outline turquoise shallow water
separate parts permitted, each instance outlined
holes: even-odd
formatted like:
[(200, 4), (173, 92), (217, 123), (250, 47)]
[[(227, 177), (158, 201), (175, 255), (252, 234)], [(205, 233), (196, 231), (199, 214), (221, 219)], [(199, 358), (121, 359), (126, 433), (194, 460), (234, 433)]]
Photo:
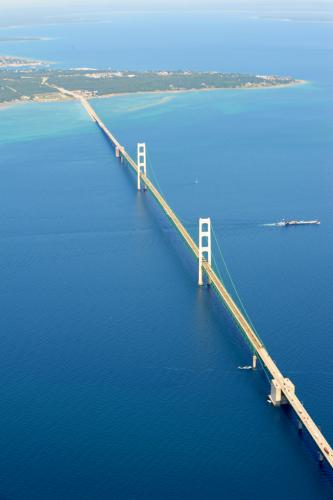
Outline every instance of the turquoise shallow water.
[[(209, 291), (196, 288), (196, 269), (190, 255), (149, 196), (136, 193), (134, 177), (115, 160), (111, 148), (77, 103), (31, 104), (0, 110), (1, 191), (2, 215), (0, 220), (2, 325), (0, 352), (2, 441), (0, 499), (185, 499), (256, 498), (261, 499), (332, 498), (331, 486), (286, 413), (266, 404), (268, 385), (262, 372), (239, 371), (237, 366), (250, 363), (250, 356), (234, 324)], [(312, 83), (295, 88), (260, 91), (223, 91), (169, 95), (126, 96), (93, 101), (93, 106), (126, 147), (134, 154), (136, 141), (146, 140), (149, 148), (149, 174), (155, 173), (162, 192), (196, 238), (197, 217), (210, 216), (234, 281), (263, 340), (285, 374), (293, 379), (305, 404), (332, 443), (332, 274), (332, 106), (329, 58), (331, 49), (328, 27), (317, 29), (312, 52), (297, 58), (295, 31), (305, 39), (308, 26), (271, 23), (268, 48), (251, 42), (246, 55), (253, 54), (254, 46), (261, 68), (268, 67), (267, 53), (289, 68), (293, 59), (301, 77), (308, 76)], [(321, 218), (321, 227), (279, 228), (264, 226), (285, 217)], [(198, 24), (192, 20), (187, 27), (188, 36), (180, 46), (203, 66), (206, 53), (194, 46), (192, 36)], [(204, 28), (209, 44), (225, 45), (221, 24), (214, 20)], [(245, 70), (245, 41), (232, 42), (227, 40), (242, 57), (225, 63)], [(58, 50), (69, 45), (67, 27), (43, 27), (48, 32), (58, 29)], [(227, 285), (231, 287), (215, 246), (214, 253)], [(238, 26), (244, 37), (254, 29), (242, 21)], [(266, 24), (256, 31), (259, 42), (268, 31)], [(282, 29), (285, 37), (281, 45), (274, 36)], [(32, 44), (25, 44), (25, 52), (32, 51)], [(172, 49), (163, 56), (172, 60)], [(34, 44), (35, 53), (44, 46)]]

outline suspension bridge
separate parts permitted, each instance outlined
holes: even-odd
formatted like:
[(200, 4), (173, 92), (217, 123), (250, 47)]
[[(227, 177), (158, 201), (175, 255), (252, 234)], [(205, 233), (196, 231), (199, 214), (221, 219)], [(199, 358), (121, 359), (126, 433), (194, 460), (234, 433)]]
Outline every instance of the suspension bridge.
[(59, 91), (71, 97), (78, 99), (87, 112), (91, 119), (107, 137), (114, 148), (116, 157), (123, 163), (127, 164), (134, 172), (137, 178), (137, 190), (148, 190), (152, 195), (175, 227), (198, 261), (198, 283), (200, 287), (205, 284), (213, 286), (218, 296), (229, 311), (250, 346), (252, 353), (252, 368), (256, 369), (258, 359), (268, 374), (271, 382), (269, 398), (274, 406), (289, 404), (294, 411), (298, 419), (298, 428), (301, 432), (305, 428), (318, 448), (319, 462), (326, 462), (333, 470), (333, 450), (321, 431), (297, 396), (294, 385), (291, 380), (283, 375), (269, 353), (253, 327), (228, 292), (212, 265), (211, 234), (211, 218), (199, 218), (199, 241), (197, 245), (183, 224), (147, 175), (146, 144), (142, 143), (137, 145), (137, 162), (133, 160), (129, 154), (102, 121), (85, 97), (80, 94), (57, 87)]

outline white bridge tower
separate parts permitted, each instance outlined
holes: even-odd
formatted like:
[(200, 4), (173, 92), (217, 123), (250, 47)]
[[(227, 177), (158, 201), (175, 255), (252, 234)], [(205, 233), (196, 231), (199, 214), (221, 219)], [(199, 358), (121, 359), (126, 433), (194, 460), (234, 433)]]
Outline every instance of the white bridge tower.
[(210, 218), (200, 218), (199, 221), (199, 264), (198, 283), (201, 287), (203, 284), (203, 270), (202, 266), (203, 262), (208, 262), (209, 266), (211, 266), (211, 222)]
[(141, 190), (141, 178), (142, 172), (145, 176), (146, 174), (146, 166), (147, 162), (146, 159), (146, 144), (144, 143), (138, 143), (137, 146), (137, 163), (138, 167), (137, 178), (137, 186), (138, 190)]

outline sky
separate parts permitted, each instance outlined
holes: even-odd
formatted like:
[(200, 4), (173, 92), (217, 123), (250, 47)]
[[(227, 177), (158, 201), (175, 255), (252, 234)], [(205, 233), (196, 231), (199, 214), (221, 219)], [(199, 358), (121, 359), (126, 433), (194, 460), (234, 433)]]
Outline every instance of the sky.
[(26, 8), (38, 6), (45, 8), (74, 7), (86, 6), (91, 8), (100, 5), (123, 10), (130, 9), (135, 9), (139, 10), (143, 9), (170, 8), (180, 7), (190, 9), (224, 8), (233, 9), (260, 9), (264, 10), (297, 9), (325, 9), (333, 6), (333, 0), (0, 0), (0, 7), (20, 8), (24, 7)]

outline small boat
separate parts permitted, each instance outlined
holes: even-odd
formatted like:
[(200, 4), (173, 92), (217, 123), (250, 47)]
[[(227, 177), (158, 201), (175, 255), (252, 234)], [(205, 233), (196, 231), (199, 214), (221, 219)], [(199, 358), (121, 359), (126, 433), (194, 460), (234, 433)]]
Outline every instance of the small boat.
[(285, 226), (302, 225), (319, 225), (321, 221), (317, 220), (290, 220), (282, 219), (281, 221), (276, 223), (276, 226), (287, 227)]
[(252, 369), (252, 366), (251, 365), (248, 365), (244, 366), (238, 366), (238, 369), (241, 370), (248, 370)]

